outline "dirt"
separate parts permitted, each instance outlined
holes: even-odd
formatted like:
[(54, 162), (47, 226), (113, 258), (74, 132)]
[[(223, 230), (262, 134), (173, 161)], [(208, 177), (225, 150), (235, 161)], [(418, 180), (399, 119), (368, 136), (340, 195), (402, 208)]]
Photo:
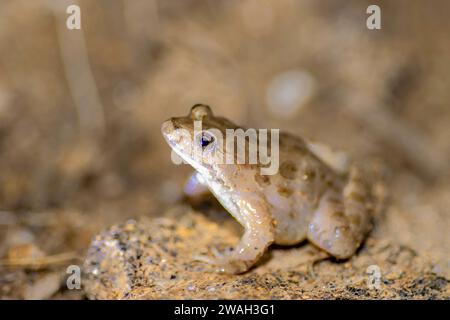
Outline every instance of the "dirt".
[[(449, 299), (450, 137), (450, 54), (448, 1), (437, 1), (431, 6), (419, 1), (376, 1), (382, 11), (382, 30), (366, 29), (366, 7), (374, 1), (195, 1), (78, 1), (82, 12), (82, 30), (66, 30), (66, 15), (63, 1), (4, 0), (0, 5), (0, 299), (168, 298), (393, 299)], [(240, 277), (212, 274), (191, 257), (214, 246), (234, 243), (241, 231), (225, 211), (214, 204), (191, 205), (183, 201), (182, 185), (192, 169), (172, 163), (169, 149), (160, 135), (160, 124), (168, 117), (186, 114), (191, 106), (198, 102), (210, 104), (214, 112), (250, 128), (279, 128), (332, 147), (358, 162), (376, 166), (384, 179), (383, 193), (386, 201), (375, 219), (375, 228), (358, 253), (346, 262), (329, 259), (307, 242), (289, 248), (273, 247), (260, 265)], [(68, 289), (68, 266), (79, 267), (81, 288)], [(367, 281), (376, 271), (380, 272), (380, 288), (373, 288)]]
[(206, 254), (211, 246), (231, 245), (238, 240), (231, 225), (224, 224), (224, 217), (206, 217), (204, 213), (193, 212), (183, 206), (165, 217), (145, 222), (132, 220), (112, 227), (96, 236), (88, 252), (85, 264), (85, 290), (89, 298), (96, 299), (449, 299), (449, 281), (432, 271), (433, 266), (418, 256), (414, 250), (385, 240), (373, 234), (356, 256), (346, 261), (336, 261), (309, 244), (288, 248), (277, 247), (272, 249), (255, 268), (243, 275), (224, 275), (215, 273), (214, 269), (202, 262), (195, 261), (195, 255)]

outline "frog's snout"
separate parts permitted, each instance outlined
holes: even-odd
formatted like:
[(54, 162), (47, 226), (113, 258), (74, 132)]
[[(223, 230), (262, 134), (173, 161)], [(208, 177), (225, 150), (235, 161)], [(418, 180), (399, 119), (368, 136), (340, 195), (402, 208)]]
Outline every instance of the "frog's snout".
[(172, 119), (170, 119), (165, 121), (164, 121), (161, 127), (161, 131), (164, 136), (166, 136), (173, 132), (175, 129), (175, 127), (173, 123)]

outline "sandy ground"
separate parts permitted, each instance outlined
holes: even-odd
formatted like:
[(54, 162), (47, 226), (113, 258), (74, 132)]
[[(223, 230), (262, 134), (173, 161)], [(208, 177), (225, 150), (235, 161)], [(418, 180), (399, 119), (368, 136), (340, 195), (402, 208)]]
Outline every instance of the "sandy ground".
[(219, 214), (207, 216), (203, 213), (193, 212), (182, 206), (161, 218), (146, 222), (132, 220), (114, 227), (96, 236), (85, 260), (85, 290), (89, 298), (98, 299), (370, 299), (449, 299), (449, 280), (437, 275), (432, 266), (412, 249), (386, 240), (384, 236), (373, 234), (356, 256), (342, 263), (330, 258), (309, 244), (302, 244), (291, 248), (273, 247), (255, 268), (242, 275), (219, 275), (209, 266), (194, 260), (195, 255), (206, 254), (211, 246), (221, 247), (234, 244), (238, 240), (228, 219)]

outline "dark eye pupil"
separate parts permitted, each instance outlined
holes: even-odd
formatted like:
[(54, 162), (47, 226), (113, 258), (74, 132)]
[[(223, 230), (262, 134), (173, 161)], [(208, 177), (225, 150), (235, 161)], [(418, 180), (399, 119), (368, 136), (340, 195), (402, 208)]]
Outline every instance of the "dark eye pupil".
[(213, 140), (214, 139), (210, 136), (204, 135), (202, 135), (200, 142), (201, 146), (204, 147), (208, 146)]

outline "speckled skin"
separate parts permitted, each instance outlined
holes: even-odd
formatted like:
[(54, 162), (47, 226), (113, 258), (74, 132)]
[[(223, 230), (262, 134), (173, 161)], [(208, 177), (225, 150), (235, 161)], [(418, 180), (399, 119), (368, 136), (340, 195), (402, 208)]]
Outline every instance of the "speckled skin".
[[(370, 190), (359, 171), (353, 167), (347, 174), (340, 174), (315, 155), (301, 138), (280, 132), (279, 149), (279, 172), (274, 175), (261, 175), (259, 164), (218, 164), (211, 152), (203, 152), (201, 159), (192, 157), (192, 147), (205, 148), (199, 145), (192, 146), (193, 142), (198, 143), (194, 136), (194, 120), (201, 120), (203, 130), (218, 129), (225, 135), (225, 129), (235, 129), (239, 127), (226, 119), (214, 116), (207, 105), (195, 105), (188, 116), (169, 119), (162, 124), (162, 134), (173, 150), (197, 170), (190, 182), (190, 193), (204, 192), (206, 186), (222, 204), (245, 229), (244, 233), (238, 245), (227, 253), (215, 253), (215, 257), (198, 257), (217, 267), (218, 271), (230, 273), (243, 273), (255, 264), (271, 243), (290, 245), (301, 242), (306, 238), (333, 256), (340, 259), (348, 258), (357, 250), (371, 226), (371, 209)], [(222, 147), (216, 140), (206, 147), (209, 151), (219, 149), (224, 152)]]

